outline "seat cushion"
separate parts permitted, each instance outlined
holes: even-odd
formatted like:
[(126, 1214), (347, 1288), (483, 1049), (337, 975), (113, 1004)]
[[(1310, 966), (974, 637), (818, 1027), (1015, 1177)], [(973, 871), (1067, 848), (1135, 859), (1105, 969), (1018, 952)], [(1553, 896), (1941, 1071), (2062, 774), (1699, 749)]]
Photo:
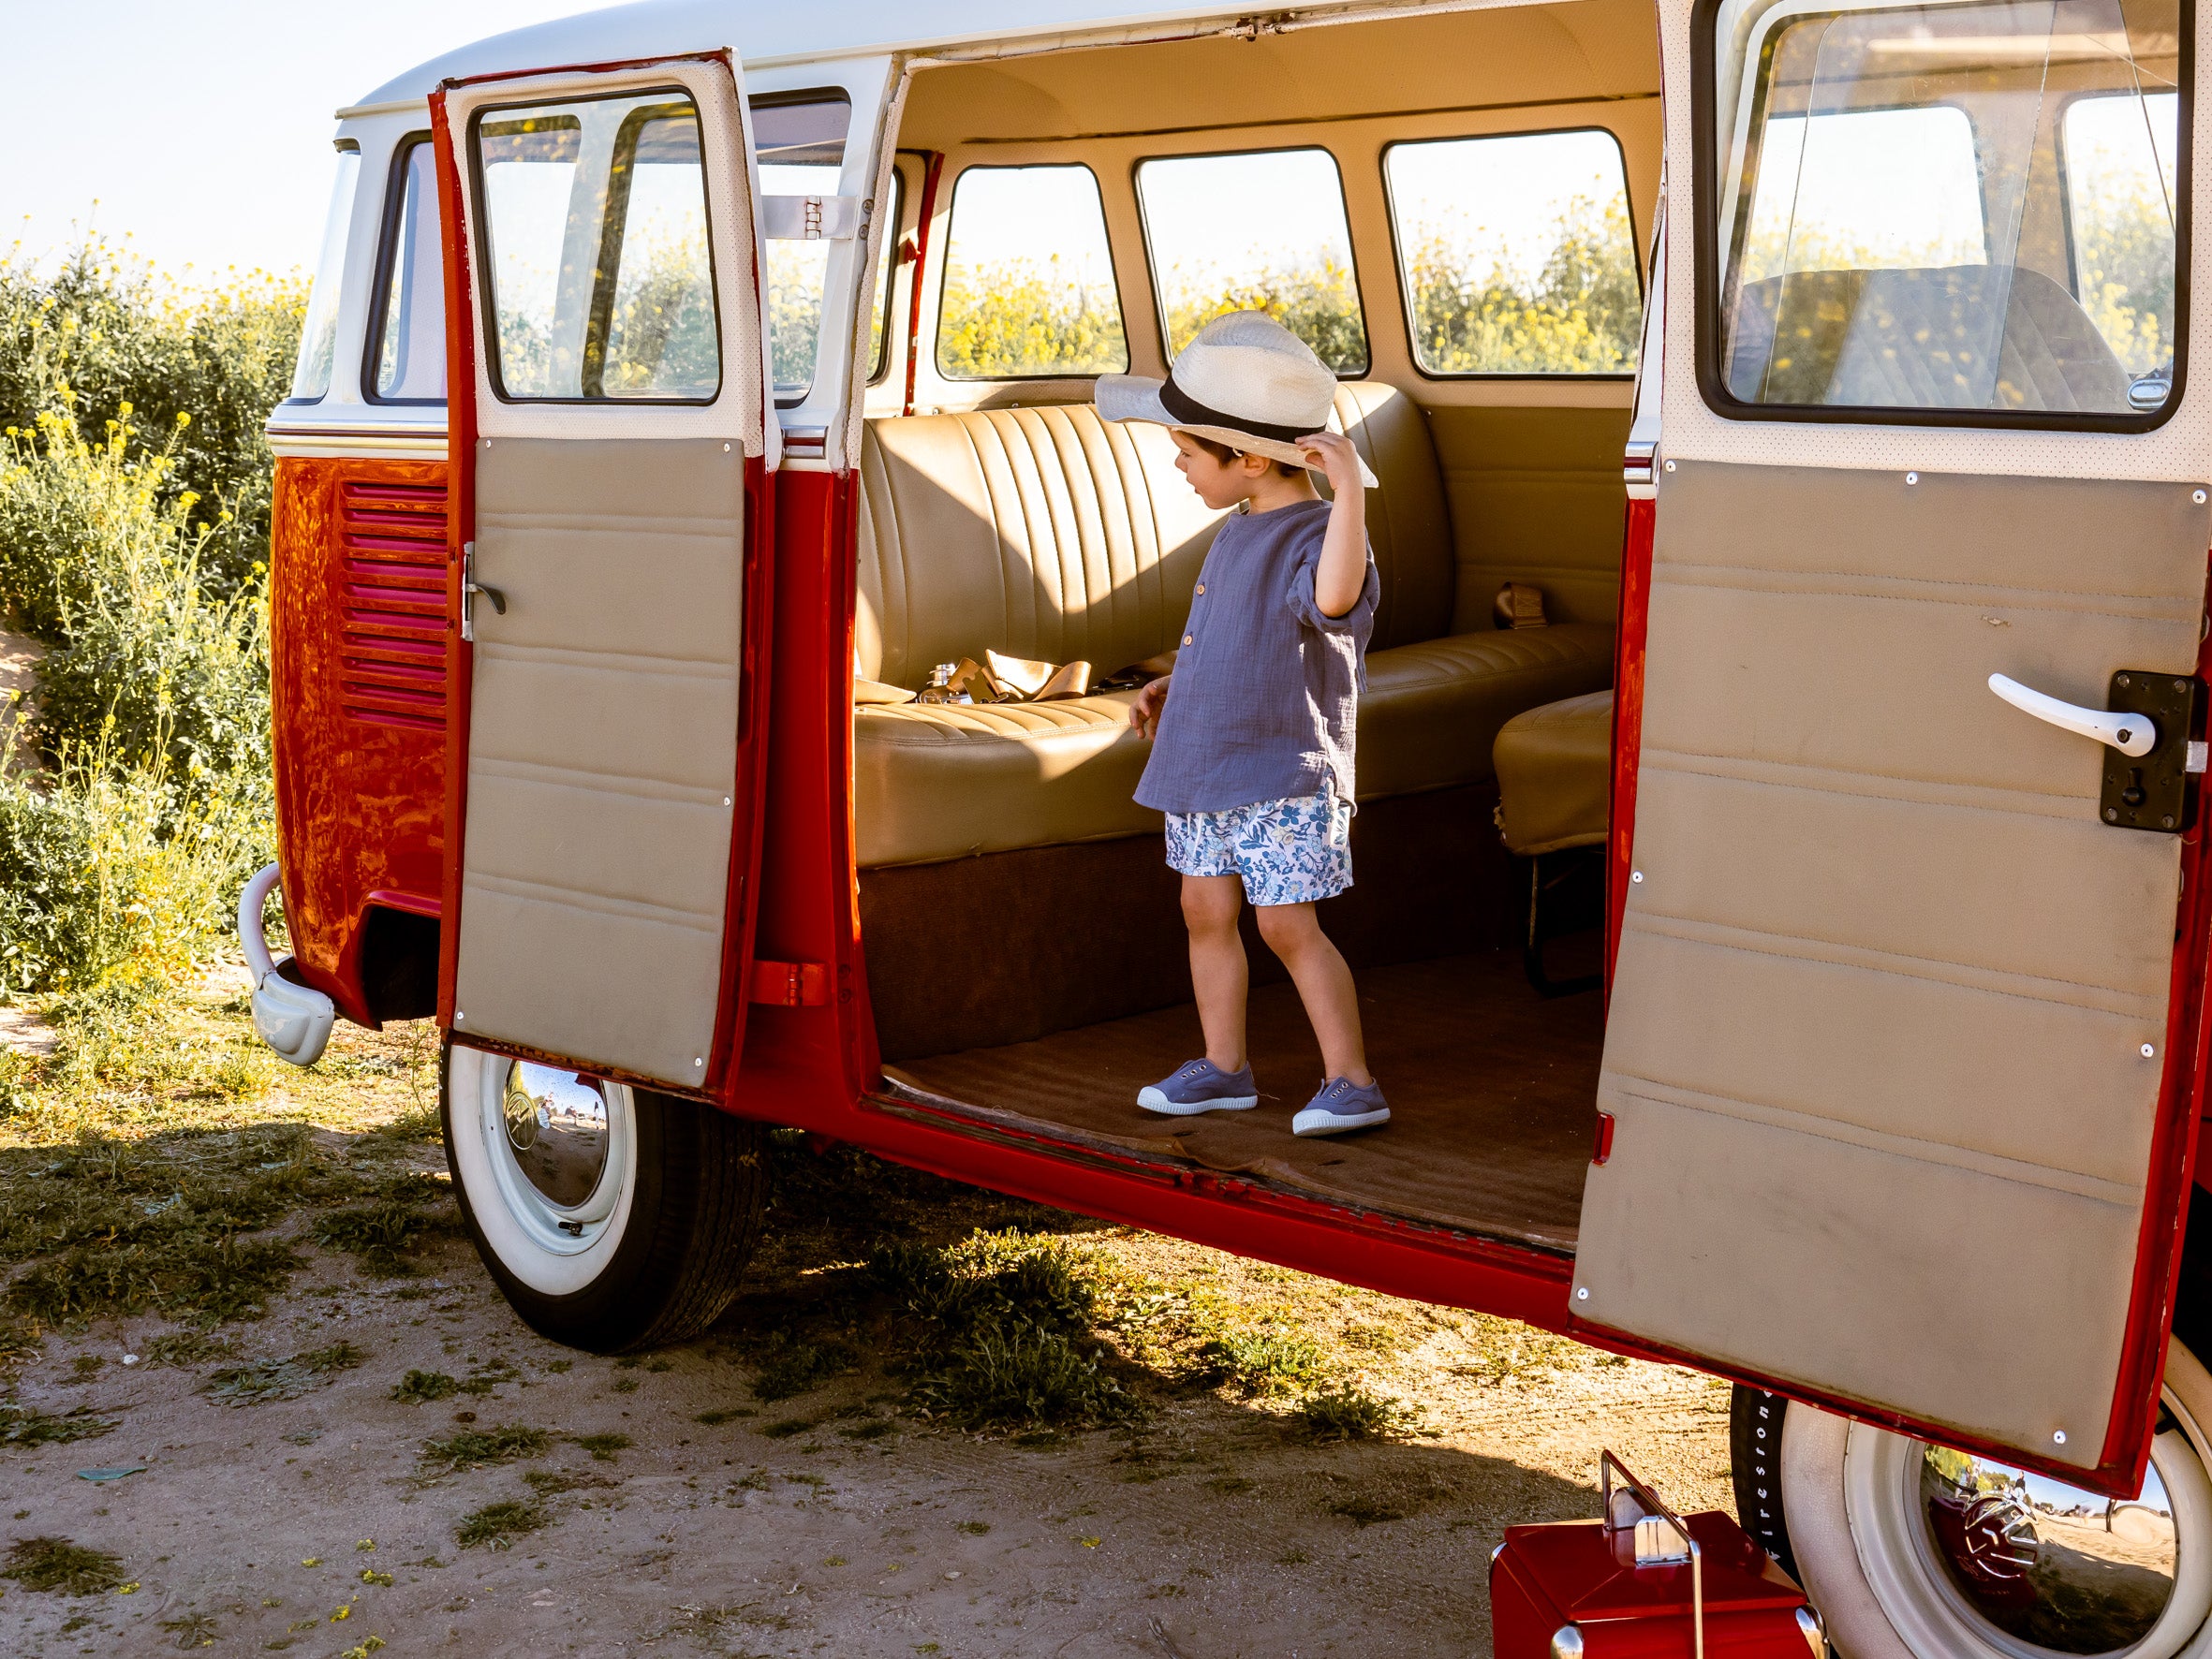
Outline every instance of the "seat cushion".
[(1132, 692), (1043, 703), (999, 705), (905, 704), (857, 708), (854, 729), (856, 859), (862, 868), (933, 861), (991, 852), (1158, 831), (1161, 815), (1135, 805), (1132, 796), (1151, 748), (1129, 727)]
[[(1151, 748), (1128, 727), (1131, 693), (1036, 704), (863, 706), (854, 712), (857, 861), (862, 868), (927, 862), (990, 852), (1158, 832), (1161, 817), (1131, 800)], [(1492, 745), (1501, 726), (1523, 709), (1604, 683), (1612, 676), (1611, 630), (1594, 624), (1438, 639), (1369, 654), (1369, 688), (1360, 704), (1358, 745), (1359, 797), (1365, 800), (1480, 782), (1491, 776)]]
[(1613, 676), (1613, 630), (1602, 624), (1578, 624), (1533, 629), (1463, 634), (1368, 654), (1368, 687), (1358, 707), (1358, 797), (1364, 800), (1482, 782), (1493, 775), (1493, 747), (1502, 726), (1524, 710), (1607, 687)]
[(1602, 842), (1608, 833), (1614, 694), (1609, 690), (1550, 703), (1516, 715), (1500, 729), (1493, 752), (1501, 798), (1497, 820), (1509, 851), (1528, 857)]

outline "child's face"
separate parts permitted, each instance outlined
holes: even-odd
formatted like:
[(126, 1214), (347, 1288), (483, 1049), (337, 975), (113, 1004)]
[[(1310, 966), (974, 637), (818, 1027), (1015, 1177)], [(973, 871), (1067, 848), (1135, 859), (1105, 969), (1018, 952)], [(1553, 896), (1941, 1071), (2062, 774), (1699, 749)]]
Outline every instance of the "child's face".
[(1262, 456), (1232, 454), (1227, 461), (1218, 460), (1187, 433), (1178, 431), (1170, 433), (1177, 450), (1176, 465), (1209, 508), (1225, 509), (1251, 497), (1259, 481), (1272, 470), (1272, 463)]

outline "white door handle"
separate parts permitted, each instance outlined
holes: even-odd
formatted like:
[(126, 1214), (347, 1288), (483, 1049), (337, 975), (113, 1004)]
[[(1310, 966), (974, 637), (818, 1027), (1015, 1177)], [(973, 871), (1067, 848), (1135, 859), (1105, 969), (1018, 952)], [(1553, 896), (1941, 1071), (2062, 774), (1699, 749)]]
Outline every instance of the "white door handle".
[(2130, 757), (2139, 757), (2148, 753), (2158, 741), (2156, 723), (2142, 714), (2094, 710), (2065, 702), (2022, 684), (2000, 673), (1992, 673), (1987, 682), (1990, 690), (2006, 702), (2044, 722), (2109, 745)]

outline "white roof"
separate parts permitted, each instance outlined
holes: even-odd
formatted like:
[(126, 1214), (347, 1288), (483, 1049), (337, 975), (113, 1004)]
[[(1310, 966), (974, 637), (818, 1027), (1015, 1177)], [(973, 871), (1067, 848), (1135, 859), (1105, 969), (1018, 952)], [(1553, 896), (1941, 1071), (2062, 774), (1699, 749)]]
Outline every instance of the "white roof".
[(599, 63), (735, 47), (744, 61), (754, 64), (798, 61), (1064, 33), (1140, 29), (1201, 18), (1231, 22), (1246, 12), (1232, 5), (1145, 4), (1145, 0), (832, 0), (809, 5), (789, 0), (640, 0), (485, 37), (420, 65), (376, 89), (348, 113), (421, 102), (443, 80), (495, 71)]

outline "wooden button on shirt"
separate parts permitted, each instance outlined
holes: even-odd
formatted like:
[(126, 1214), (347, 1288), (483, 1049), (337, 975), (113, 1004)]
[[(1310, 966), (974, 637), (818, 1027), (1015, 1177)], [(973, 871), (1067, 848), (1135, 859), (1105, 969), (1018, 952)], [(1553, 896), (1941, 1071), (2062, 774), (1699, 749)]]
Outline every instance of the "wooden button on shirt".
[(1216, 599), (1186, 632), (1136, 801), (1165, 812), (1208, 812), (1331, 790), (1345, 801), (1353, 800), (1356, 706), (1380, 586), (1370, 551), (1360, 598), (1341, 618), (1324, 616), (1315, 601), (1314, 577), (1331, 509), (1328, 502), (1315, 501), (1231, 518), (1221, 524), (1193, 593)]

